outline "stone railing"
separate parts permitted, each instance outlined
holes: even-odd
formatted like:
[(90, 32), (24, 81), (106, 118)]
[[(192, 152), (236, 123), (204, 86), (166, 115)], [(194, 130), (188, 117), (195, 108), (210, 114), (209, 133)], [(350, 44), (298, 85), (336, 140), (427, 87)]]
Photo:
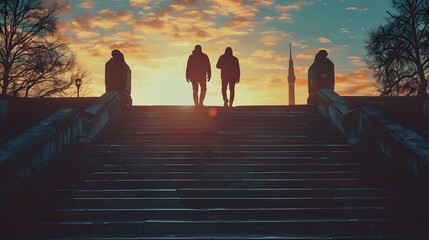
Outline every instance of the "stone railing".
[(0, 206), (20, 183), (25, 179), (45, 168), (54, 155), (77, 142), (89, 142), (93, 140), (105, 129), (107, 125), (114, 121), (121, 111), (120, 96), (118, 92), (114, 91), (105, 94), (85, 110), (80, 110), (68, 108), (62, 109), (36, 124), (29, 129), (10, 140), (0, 148)]
[(104, 130), (105, 130), (107, 125), (113, 121), (120, 112), (121, 110), (121, 101), (119, 92), (115, 91), (112, 91), (105, 94), (96, 102), (90, 106), (84, 111), (81, 112), (80, 119), (80, 133), (78, 141), (81, 143), (86, 143), (91, 142)]
[[(324, 89), (318, 91), (317, 96), (317, 106), (320, 112), (331, 120), (332, 122), (347, 139), (351, 143), (360, 143), (366, 145), (380, 154), (397, 170), (398, 180), (408, 180), (428, 188), (429, 186), (429, 141), (424, 137), (412, 130), (405, 127), (398, 122), (389, 117), (382, 111), (373, 107), (365, 107), (355, 108), (347, 101), (332, 90)], [(423, 103), (422, 107), (426, 106)]]
[(325, 116), (328, 117), (343, 135), (347, 138), (348, 142), (353, 144), (360, 142), (358, 128), (356, 127), (359, 119), (359, 111), (355, 110), (352, 105), (332, 90), (326, 89), (322, 89), (317, 91), (316, 100), (319, 111)]

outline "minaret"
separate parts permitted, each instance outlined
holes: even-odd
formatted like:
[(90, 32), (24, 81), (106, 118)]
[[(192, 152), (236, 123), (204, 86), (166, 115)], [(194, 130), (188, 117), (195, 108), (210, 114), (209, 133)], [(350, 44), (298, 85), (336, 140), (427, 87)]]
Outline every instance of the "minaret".
[(288, 74), (289, 92), (289, 105), (295, 105), (295, 89), (294, 85), (296, 78), (294, 71), (294, 66), (292, 56), (292, 46), (290, 42), (290, 56)]

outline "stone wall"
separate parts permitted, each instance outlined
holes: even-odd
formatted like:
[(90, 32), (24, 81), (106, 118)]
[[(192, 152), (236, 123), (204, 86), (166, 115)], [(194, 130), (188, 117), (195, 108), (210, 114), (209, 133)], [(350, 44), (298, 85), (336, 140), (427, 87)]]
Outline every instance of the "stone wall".
[(0, 95), (0, 133), (5, 134), (9, 133), (22, 126), (36, 123), (46, 118), (50, 115), (59, 110), (65, 108), (71, 108), (83, 110), (99, 99), (97, 97), (75, 98), (18, 98)]
[(0, 206), (20, 183), (34, 174), (43, 170), (57, 153), (77, 142), (92, 142), (108, 125), (114, 121), (121, 111), (120, 96), (117, 91), (106, 93), (86, 109), (82, 110), (67, 108), (61, 109), (10, 140), (0, 148)]
[(369, 107), (373, 107), (381, 110), (389, 116), (397, 121), (410, 122), (421, 125), (425, 127), (429, 127), (429, 96), (403, 96), (399, 97), (389, 96), (382, 97), (374, 96), (342, 96), (345, 100), (351, 104), (354, 108)]
[[(347, 139), (351, 144), (360, 143), (365, 145), (377, 152), (386, 159), (389, 168), (396, 170), (397, 178), (406, 181), (410, 181), (416, 184), (413, 186), (424, 186), (424, 188), (429, 188), (429, 140), (420, 134), (406, 127), (398, 121), (389, 116), (383, 111), (377, 108), (360, 106), (357, 108), (333, 91), (326, 89), (322, 89), (317, 92), (317, 105), (320, 112), (332, 121), (332, 122)], [(425, 102), (421, 106), (421, 111), (424, 112)], [(396, 107), (392, 105), (392, 109)], [(396, 104), (397, 109), (399, 104)]]

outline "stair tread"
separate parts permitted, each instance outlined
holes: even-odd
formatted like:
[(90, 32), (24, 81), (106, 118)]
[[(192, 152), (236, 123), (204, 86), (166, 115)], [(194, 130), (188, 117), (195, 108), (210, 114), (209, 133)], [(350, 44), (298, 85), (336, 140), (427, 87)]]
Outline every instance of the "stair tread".
[[(349, 144), (317, 110), (314, 106), (269, 106), (232, 108), (208, 107), (200, 109), (188, 106), (135, 106), (125, 110), (103, 137), (91, 144), (75, 146), (66, 152), (40, 176), (26, 186), (0, 213), (0, 238), (28, 237), (45, 238), (132, 239), (361, 239), (387, 238), (410, 239), (429, 238), (427, 199), (419, 198), (395, 182), (395, 177), (382, 168), (382, 159), (364, 146)], [(216, 117), (209, 115), (210, 110)]]

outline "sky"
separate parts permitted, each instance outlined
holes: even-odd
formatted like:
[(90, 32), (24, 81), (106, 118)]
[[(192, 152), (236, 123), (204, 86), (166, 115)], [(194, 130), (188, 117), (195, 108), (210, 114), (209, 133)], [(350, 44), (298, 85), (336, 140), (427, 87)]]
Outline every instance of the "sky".
[(365, 62), (365, 43), (369, 35), (369, 31), (384, 23), (384, 19), (391, 8), (391, 0), (189, 0), (59, 0), (68, 4), (59, 17), (59, 32), (63, 39), (77, 56), (78, 62), (86, 68), (90, 74), (84, 81), (87, 85), (90, 96), (101, 96), (104, 92), (104, 71), (105, 63), (111, 56), (111, 50), (118, 49), (124, 53), (126, 61), (132, 70), (132, 96), (134, 105), (193, 105), (191, 84), (187, 83), (185, 77), (186, 62), (195, 45), (199, 44), (209, 57), (212, 67), (212, 79), (209, 83), (205, 105), (222, 105), (220, 70), (215, 68), (219, 56), (223, 54), (226, 47), (231, 47), (240, 62), (241, 72), (241, 81), (236, 87), (236, 96), (235, 105), (288, 105), (288, 85), (287, 80), (290, 42), (292, 47), (296, 79), (296, 104), (306, 104), (307, 95), (307, 70), (314, 60), (315, 54), (321, 49), (326, 49), (335, 65), (336, 80), (335, 91), (341, 95), (376, 95), (371, 72)]

